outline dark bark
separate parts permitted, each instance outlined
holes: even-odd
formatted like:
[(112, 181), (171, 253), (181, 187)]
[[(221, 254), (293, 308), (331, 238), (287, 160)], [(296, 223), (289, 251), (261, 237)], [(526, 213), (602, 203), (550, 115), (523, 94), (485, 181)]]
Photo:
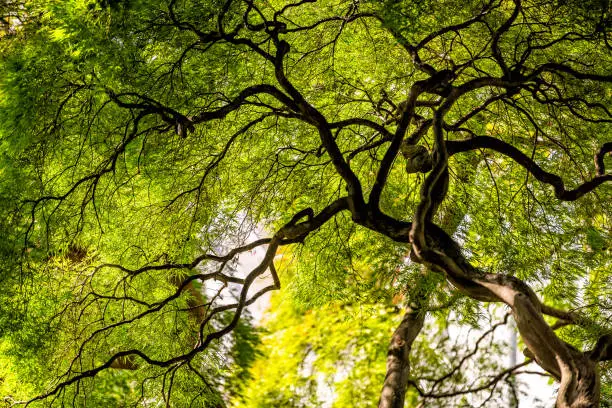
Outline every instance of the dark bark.
[[(448, 173), (448, 157), (454, 154), (484, 148), (503, 154), (521, 166), (538, 181), (552, 185), (557, 199), (573, 201), (612, 179), (605, 169), (604, 156), (611, 153), (611, 142), (605, 143), (595, 156), (596, 176), (571, 190), (566, 189), (562, 178), (545, 170), (535, 160), (507, 142), (493, 137), (485, 136), (448, 142), (444, 131), (459, 132), (464, 124), (486, 109), (486, 105), (525, 90), (533, 93), (538, 103), (553, 104), (548, 95), (558, 86), (548, 81), (549, 73), (559, 80), (611, 83), (612, 76), (599, 74), (584, 64), (565, 65), (552, 61), (534, 66), (528, 59), (533, 50), (549, 48), (554, 43), (532, 46), (530, 39), (519, 61), (512, 60), (506, 52), (504, 39), (512, 35), (513, 27), (526, 18), (520, 0), (513, 0), (512, 12), (496, 30), (492, 27), (487, 14), (503, 4), (492, 1), (485, 4), (479, 13), (461, 23), (441, 28), (414, 44), (380, 17), (367, 13), (325, 18), (309, 26), (287, 27), (287, 23), (277, 21), (290, 6), (275, 13), (274, 19), (254, 24), (248, 18), (255, 5), (248, 1), (242, 24), (229, 28), (231, 1), (227, 1), (218, 15), (216, 30), (205, 32), (176, 15), (173, 0), (167, 8), (170, 21), (177, 29), (194, 32), (202, 46), (221, 43), (252, 51), (273, 67), (277, 85), (261, 84), (245, 88), (221, 107), (208, 108), (188, 116), (147, 96), (134, 93), (116, 93), (105, 87), (105, 94), (116, 107), (132, 112), (131, 130), (97, 171), (76, 181), (64, 194), (49, 195), (25, 202), (32, 205), (32, 222), (26, 231), (26, 242), (42, 205), (49, 201), (63, 202), (86, 185), (92, 193), (84, 197), (82, 209), (91, 204), (100, 179), (114, 173), (121, 156), (145, 133), (173, 130), (184, 138), (198, 125), (225, 119), (253, 99), (273, 100), (270, 110), (235, 133), (204, 173), (199, 187), (181, 193), (199, 192), (208, 174), (225, 156), (237, 137), (268, 115), (298, 120), (315, 128), (320, 137), (321, 151), (327, 154), (336, 172), (345, 182), (348, 195), (333, 202), (316, 215), (311, 209), (300, 212), (272, 237), (234, 250), (224, 257), (205, 254), (186, 264), (156, 264), (130, 270), (119, 265), (102, 265), (97, 269), (116, 268), (131, 278), (148, 270), (193, 271), (204, 259), (218, 262), (221, 266), (218, 272), (192, 274), (176, 282), (176, 292), (160, 302), (133, 318), (101, 328), (82, 344), (81, 351), (95, 336), (159, 311), (162, 307), (185, 293), (191, 293), (190, 312), (200, 323), (197, 345), (184, 354), (163, 361), (152, 359), (139, 349), (116, 352), (105, 364), (74, 374), (69, 369), (66, 379), (50, 391), (32, 400), (42, 399), (60, 393), (64, 388), (109, 368), (123, 368), (140, 363), (170, 368), (187, 363), (210, 344), (233, 330), (244, 308), (266, 291), (280, 288), (273, 262), (278, 246), (300, 242), (340, 212), (349, 210), (354, 222), (400, 242), (410, 244), (416, 261), (445, 275), (449, 281), (466, 295), (479, 301), (502, 302), (510, 307), (524, 342), (536, 362), (560, 382), (558, 408), (594, 407), (599, 404), (599, 378), (596, 363), (612, 358), (610, 337), (603, 336), (592, 351), (582, 352), (560, 340), (542, 317), (548, 310), (524, 282), (512, 276), (485, 273), (475, 268), (464, 258), (458, 245), (446, 232), (431, 222), (433, 213), (444, 198)], [(391, 122), (380, 123), (359, 117), (330, 122), (300, 91), (288, 74), (286, 56), (291, 52), (290, 35), (280, 38), (279, 34), (309, 30), (330, 21), (350, 22), (362, 17), (377, 18), (408, 53), (417, 69), (427, 76), (410, 86), (407, 99), (397, 105), (402, 107), (395, 132), (388, 129)], [(407, 132), (417, 126), (408, 141), (415, 143), (432, 127), (435, 139), (433, 168), (422, 187), (421, 199), (411, 223), (383, 214), (380, 203), (387, 181)], [(479, 71), (482, 76), (466, 76), (449, 58), (451, 70), (445, 63), (435, 68), (436, 59), (422, 59), (431, 42), (448, 33), (460, 31), (484, 22), (491, 35), (489, 60), (500, 68), (491, 72)], [(387, 359), (387, 373), (378, 408), (403, 408), (410, 370), (409, 353), (415, 339), (423, 326), (424, 310), (410, 307), (392, 338)], [(243, 285), (238, 302), (205, 312), (191, 282), (218, 279)], [(387, 144), (367, 201), (360, 179), (350, 165), (350, 159), (360, 152)], [(265, 259), (242, 280), (222, 274), (223, 265), (245, 249), (268, 244)], [(331, 130), (351, 126), (364, 126), (380, 134), (380, 140), (346, 153), (338, 145)], [(449, 126), (444, 121), (445, 115), (459, 98), (471, 92), (491, 90), (489, 101)], [(214, 315), (229, 310), (235, 311), (231, 322), (219, 330), (208, 332), (208, 325)], [(250, 285), (269, 269), (275, 282), (252, 296), (247, 295)], [(141, 126), (149, 116), (158, 117), (158, 125), (142, 130)], [(268, 35), (268, 41), (256, 42), (244, 30)], [(431, 107), (430, 115), (422, 116), (415, 107)], [(581, 119), (572, 106), (568, 103), (569, 111)], [(573, 65), (581, 67), (585, 72), (574, 70)], [(293, 3), (292, 8), (309, 1)], [(564, 319), (573, 320), (570, 313)]]

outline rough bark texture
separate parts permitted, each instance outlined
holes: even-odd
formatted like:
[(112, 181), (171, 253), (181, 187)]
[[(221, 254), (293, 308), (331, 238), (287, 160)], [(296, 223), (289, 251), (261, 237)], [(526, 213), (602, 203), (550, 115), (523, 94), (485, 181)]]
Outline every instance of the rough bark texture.
[[(423, 326), (427, 308), (421, 306), (426, 304), (427, 293), (418, 293), (411, 301), (412, 307), (408, 307), (402, 321), (394, 333), (390, 343), (387, 360), (387, 372), (378, 407), (404, 407), (405, 393), (408, 387), (410, 370), (410, 363), (409, 356), (412, 344)], [(443, 212), (440, 223), (449, 231), (456, 231), (465, 213), (458, 211), (455, 206)], [(456, 173), (456, 177), (466, 182), (474, 178), (476, 168), (482, 159), (481, 155), (472, 155), (469, 161), (470, 165), (459, 169)], [(440, 204), (448, 189), (448, 172), (446, 172), (441, 188), (434, 192), (440, 199), (438, 204)], [(413, 156), (403, 154), (407, 161), (407, 173), (412, 172), (409, 168), (414, 167)], [(439, 207), (437, 204), (435, 208), (431, 208), (426, 217), (430, 222)], [(424, 267), (422, 273), (429, 273)]]
[[(471, 265), (450, 235), (432, 222), (432, 215), (445, 198), (449, 169), (449, 155), (485, 149), (495, 151), (523, 168), (534, 179), (551, 187), (557, 200), (574, 201), (612, 179), (603, 159), (612, 152), (612, 142), (606, 141), (594, 156), (596, 175), (569, 190), (562, 177), (541, 167), (535, 151), (541, 134), (533, 140), (533, 155), (524, 154), (525, 146), (514, 146), (509, 138), (475, 134), (483, 123), (477, 117), (498, 101), (532, 123), (536, 134), (543, 131), (531, 114), (518, 106), (512, 96), (528, 97), (543, 108), (567, 107), (561, 116), (589, 124), (610, 123), (612, 115), (607, 107), (583, 93), (596, 83), (602, 91), (612, 83), (612, 76), (590, 59), (572, 53), (570, 61), (555, 55), (564, 45), (593, 44), (592, 50), (600, 48), (600, 23), (592, 32), (560, 33), (556, 40), (549, 39), (547, 23), (534, 20), (526, 10), (547, 13), (537, 2), (523, 7), (524, 0), (490, 1), (463, 22), (438, 28), (414, 43), (403, 35), (403, 28), (376, 12), (359, 12), (357, 1), (346, 11), (307, 26), (297, 26), (285, 15), (313, 1), (303, 0), (287, 6), (266, 17), (252, 1), (229, 1), (225, 1), (213, 24), (186, 21), (172, 0), (158, 26), (189, 32), (198, 39), (197, 48), (183, 50), (177, 68), (188, 51), (207, 51), (214, 45), (252, 53), (274, 73), (274, 83), (254, 83), (235, 93), (238, 84), (228, 83), (229, 94), (201, 106), (171, 106), (131, 92), (115, 92), (104, 84), (76, 85), (69, 98), (94, 89), (105, 89), (95, 97), (127, 114), (126, 133), (97, 166), (79, 179), (60, 179), (72, 186), (66, 191), (23, 201), (31, 207), (24, 243), (31, 241), (35, 222), (47, 204), (70, 205), (82, 199), (82, 213), (91, 206), (95, 209), (94, 196), (102, 178), (117, 177), (116, 164), (153, 134), (172, 131), (184, 139), (196, 128), (226, 119), (247, 104), (262, 110), (263, 116), (251, 120), (229, 138), (204, 171), (199, 187), (181, 190), (166, 208), (171, 207), (177, 198), (194, 193), (199, 198), (210, 172), (217, 168), (239, 136), (268, 117), (301, 123), (319, 134), (320, 147), (307, 154), (317, 158), (324, 153), (345, 187), (346, 197), (329, 196), (328, 205), (317, 214), (311, 208), (299, 212), (271, 237), (232, 249), (227, 255), (203, 254), (186, 263), (156, 263), (135, 269), (113, 264), (100, 264), (95, 270), (112, 269), (124, 273), (126, 280), (151, 270), (189, 272), (187, 276), (175, 282), (177, 291), (152, 305), (139, 301), (146, 308), (137, 318), (154, 314), (184, 294), (192, 294), (188, 310), (199, 323), (195, 347), (160, 361), (135, 348), (117, 352), (104, 363), (78, 372), (75, 358), (57, 386), (27, 403), (62, 394), (64, 390), (111, 367), (129, 368), (144, 364), (172, 371), (186, 365), (213, 342), (234, 330), (244, 309), (265, 292), (280, 288), (273, 261), (279, 246), (302, 242), (340, 212), (349, 211), (353, 222), (411, 247), (412, 259), (441, 274), (467, 296), (482, 302), (502, 302), (510, 307), (523, 341), (536, 362), (559, 381), (557, 408), (597, 407), (601, 396), (597, 362), (612, 359), (611, 336), (603, 336), (592, 351), (580, 351), (561, 340), (543, 318), (544, 313), (579, 325), (575, 315), (545, 307), (526, 283), (510, 275), (485, 273)], [(355, 109), (359, 116), (343, 116), (335, 123), (315, 104), (329, 100), (313, 98), (300, 89), (308, 83), (292, 78), (293, 66), (301, 61), (301, 45), (292, 33), (317, 29), (325, 23), (362, 21), (374, 19), (404, 48), (413, 66), (408, 76), (416, 80), (404, 91), (393, 115), (362, 117), (374, 102), (367, 100), (367, 109)], [(422, 172), (429, 169), (412, 222), (386, 215), (380, 204), (387, 181), (402, 146), (415, 145), (432, 130), (431, 162), (414, 168)], [(402, 407), (409, 373), (408, 355), (413, 342), (423, 325), (424, 314), (410, 308), (393, 336), (388, 356), (388, 372), (378, 407)], [(190, 282), (197, 280), (203, 284), (212, 279), (241, 286), (236, 303), (204, 309)], [(226, 275), (222, 269), (234, 256), (262, 245), (268, 245), (264, 259), (242, 278)], [(378, 167), (374, 182), (365, 183), (350, 165), (350, 159), (369, 150)], [(349, 152), (340, 132), (358, 125), (379, 137)], [(134, 318), (99, 327), (93, 336), (81, 343), (80, 352), (119, 325), (129, 326)], [(470, 32), (475, 26), (486, 28), (488, 43), (484, 49), (480, 40), (464, 43), (459, 32)], [(467, 95), (479, 103), (464, 114), (446, 115), (459, 99)], [(250, 296), (250, 285), (269, 270), (275, 282)], [(447, 51), (442, 55), (430, 53), (449, 32), (458, 34)], [(217, 329), (210, 324), (218, 314), (229, 311), (234, 314), (230, 322)], [(216, 272), (204, 273), (197, 268), (205, 260), (219, 264)], [(587, 85), (574, 92), (564, 85), (582, 82)], [(523, 39), (514, 36), (532, 26), (532, 31)], [(259, 201), (261, 188), (257, 187), (250, 203)], [(242, 13), (242, 23), (235, 25), (236, 13)], [(145, 121), (158, 124), (145, 130)], [(82, 100), (95, 100), (86, 92)], [(564, 126), (559, 120), (551, 128)], [(242, 191), (234, 200), (244, 199)], [(384, 147), (382, 159), (377, 149)], [(467, 51), (473, 60), (465, 61)], [(606, 35), (602, 40), (610, 48)], [(62, 126), (53, 126), (52, 133)]]
[(408, 307), (402, 321), (395, 331), (393, 335), (388, 351), (387, 360), (387, 371), (378, 406), (380, 408), (403, 408), (410, 370), (409, 360), (409, 356), (412, 345), (421, 330), (423, 326), (425, 314), (421, 311)]
[(429, 230), (426, 215), (434, 203), (433, 193), (435, 185), (442, 174), (446, 171), (448, 155), (442, 130), (442, 118), (445, 112), (455, 102), (452, 94), (437, 113), (434, 122), (434, 132), (439, 153), (438, 159), (423, 186), (421, 193), (421, 202), (418, 207), (410, 233), (410, 239), (416, 258), (425, 264), (444, 273), (453, 284), (467, 295), (480, 301), (502, 302), (508, 305), (511, 309), (519, 331), (525, 343), (539, 365), (554, 376), (560, 383), (556, 406), (560, 408), (582, 408), (599, 406), (600, 392), (599, 376), (596, 365), (588, 358), (587, 353), (582, 353), (558, 338), (552, 329), (543, 318), (543, 306), (532, 289), (521, 280), (509, 275), (483, 273), (475, 268), (456, 251), (449, 253), (447, 245), (433, 245), (426, 237), (426, 230)]

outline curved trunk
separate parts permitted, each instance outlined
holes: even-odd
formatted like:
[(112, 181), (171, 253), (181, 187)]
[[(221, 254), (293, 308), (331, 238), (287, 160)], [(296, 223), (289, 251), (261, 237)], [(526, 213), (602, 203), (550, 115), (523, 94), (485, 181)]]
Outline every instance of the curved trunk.
[[(393, 334), (388, 351), (387, 362), (387, 371), (379, 402), (379, 408), (403, 408), (408, 384), (410, 371), (409, 356), (412, 344), (423, 327), (426, 312), (413, 304), (412, 307), (408, 307), (402, 321)], [(464, 212), (460, 212), (454, 207), (445, 210), (440, 223), (448, 231), (456, 231), (464, 216)], [(479, 155), (470, 155), (469, 160), (469, 165), (458, 170), (455, 176), (463, 180), (472, 180), (476, 174), (474, 170), (483, 157)], [(415, 299), (420, 305), (425, 305), (427, 294), (423, 293)], [(429, 219), (436, 212), (437, 207), (429, 211)], [(444, 188), (448, 188), (448, 177)], [(424, 269), (422, 273), (428, 273)]]
[[(464, 256), (455, 241), (441, 230), (432, 230), (427, 214), (444, 198), (434, 195), (436, 186), (447, 171), (448, 155), (443, 128), (443, 117), (459, 96), (461, 92), (453, 90), (448, 98), (435, 113), (433, 123), (435, 146), (438, 153), (437, 160), (421, 188), (421, 200), (417, 208), (409, 233), (409, 237), (415, 257), (419, 262), (443, 273), (451, 283), (467, 295), (476, 300), (490, 302), (503, 302), (511, 308), (519, 332), (529, 351), (539, 365), (555, 377), (560, 383), (556, 404), (557, 408), (577, 408), (598, 407), (600, 398), (600, 382), (596, 362), (592, 352), (583, 353), (560, 339), (544, 319), (543, 313), (551, 314), (568, 322), (579, 323), (573, 314), (555, 310), (542, 304), (533, 290), (522, 280), (510, 275), (485, 273), (471, 265)], [(558, 183), (555, 187), (557, 196), (565, 195), (563, 185)], [(430, 235), (433, 231), (436, 236), (433, 240)]]
[(522, 281), (512, 276), (507, 275), (483, 273), (472, 267), (466, 260), (445, 254), (441, 248), (420, 248), (415, 251), (423, 262), (438, 270), (443, 271), (451, 283), (467, 295), (477, 300), (492, 302), (502, 302), (510, 306), (520, 334), (528, 349), (529, 353), (541, 367), (555, 377), (560, 383), (556, 404), (557, 408), (583, 408), (599, 406), (600, 392), (599, 374), (597, 368), (597, 360), (603, 360), (590, 352), (582, 352), (561, 340), (543, 318), (545, 312), (575, 323), (577, 319), (570, 313), (552, 310), (541, 303), (531, 288)]

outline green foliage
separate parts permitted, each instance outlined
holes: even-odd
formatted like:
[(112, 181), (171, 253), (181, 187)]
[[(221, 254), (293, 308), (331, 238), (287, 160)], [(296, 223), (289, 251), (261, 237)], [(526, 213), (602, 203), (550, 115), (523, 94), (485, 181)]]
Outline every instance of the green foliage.
[[(79, 406), (122, 406), (170, 401), (177, 406), (222, 406), (230, 399), (240, 406), (316, 406), (327, 391), (336, 406), (372, 406), (384, 381), (386, 346), (404, 303), (416, 303), (432, 309), (425, 331), (435, 337), (452, 324), (473, 329), (495, 312), (455, 290), (440, 272), (426, 271), (409, 258), (410, 247), (345, 210), (291, 245), (276, 264), (283, 277), (284, 293), (273, 297), (265, 334), (252, 327), (247, 311), (240, 320), (220, 303), (240, 300), (237, 277), (247, 269), (237, 257), (219, 258), (265, 231), (273, 235), (305, 207), (317, 214), (348, 191), (329, 146), (322, 144), (320, 128), (304, 106), (313, 107), (325, 120), (340, 155), (355, 174), (366, 198), (374, 187), (399, 116), (412, 85), (430, 76), (408, 47), (426, 40), (419, 58), (435, 70), (455, 69), (454, 87), (464, 86), (477, 78), (522, 79), (520, 88), (489, 86), (465, 94), (446, 112), (445, 138), (452, 142), (486, 135), (516, 148), (548, 173), (561, 175), (568, 191), (594, 178), (593, 154), (612, 137), (609, 108), (612, 100), (610, 81), (592, 79), (609, 74), (608, 1), (524, 1), (523, 13), (496, 41), (507, 68), (494, 55), (492, 35), (513, 13), (515, 2), (411, 1), (226, 2), (219, 0), (142, 1), (84, 0), (31, 0), (10, 10), (24, 19), (0, 33), (0, 378), (0, 393), (20, 401), (51, 390), (56, 382), (105, 365), (117, 351), (138, 350), (159, 364), (147, 364), (139, 356), (137, 370), (103, 370), (59, 392), (57, 403)], [(452, 155), (449, 191), (433, 221), (452, 235), (469, 261), (483, 272), (513, 275), (528, 283), (547, 305), (580, 312), (585, 322), (559, 332), (562, 339), (584, 351), (609, 330), (612, 238), (611, 183), (606, 183), (576, 201), (562, 202), (519, 161), (487, 148)], [(424, 174), (406, 174), (402, 157), (393, 162), (382, 193), (380, 211), (399, 224), (411, 221), (421, 197)], [(440, 338), (415, 343), (421, 359), (414, 364), (414, 377), (433, 377), (446, 363), (435, 358), (435, 348), (451, 350), (450, 342)], [(444, 93), (424, 93), (410, 130), (432, 118)], [(565, 70), (540, 72), (528, 81), (522, 76), (552, 60), (589, 73), (571, 76)], [(244, 97), (244, 89), (273, 84), (290, 103), (267, 91)], [(204, 351), (189, 354), (222, 326), (232, 334), (211, 341)], [(603, 399), (611, 397), (609, 365), (602, 364)], [(418, 142), (431, 152), (437, 145), (429, 127)], [(298, 100), (280, 80), (284, 75), (308, 105), (292, 107)], [(291, 45), (281, 68), (275, 67), (276, 52), (286, 43)], [(472, 378), (461, 372), (448, 381), (463, 386)], [(443, 29), (481, 15), (479, 22), (447, 31)], [(224, 309), (202, 325), (202, 315), (217, 308)], [(417, 404), (418, 394), (411, 388), (408, 404)], [(491, 344), (487, 351), (500, 354), (502, 346)]]
[(300, 313), (291, 307), (291, 300), (280, 296), (275, 296), (271, 304), (272, 315), (266, 327), (269, 332), (262, 337), (261, 356), (250, 370), (253, 379), (244, 383), (236, 401), (235, 407), (312, 407), (331, 402), (333, 407), (368, 407), (377, 399), (385, 374), (385, 357), (389, 335), (402, 316), (397, 309), (376, 304), (353, 306), (332, 304)]

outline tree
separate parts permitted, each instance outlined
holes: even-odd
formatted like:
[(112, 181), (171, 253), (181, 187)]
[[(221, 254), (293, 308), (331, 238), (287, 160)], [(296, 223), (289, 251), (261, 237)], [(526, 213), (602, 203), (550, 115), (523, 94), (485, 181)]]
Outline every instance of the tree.
[[(474, 317), (485, 302), (508, 306), (530, 358), (559, 383), (557, 407), (591, 407), (610, 397), (610, 258), (610, 175), (605, 166), (609, 156), (612, 88), (609, 2), (602, 0), (579, 2), (564, 0), (437, 1), (433, 2), (315, 0), (254, 2), (245, 0), (33, 1), (8, 3), (2, 15), (20, 17), (2, 35), (2, 186), (3, 339), (23, 362), (29, 357), (22, 350), (44, 357), (53, 383), (31, 385), (41, 392), (29, 402), (86, 401), (94, 387), (115, 384), (117, 372), (136, 381), (126, 397), (136, 403), (158, 399), (179, 404), (221, 404), (220, 394), (232, 381), (218, 356), (240, 343), (237, 330), (246, 307), (267, 292), (281, 287), (274, 261), (280, 248), (290, 247), (308, 267), (297, 295), (316, 305), (344, 295), (359, 303), (377, 295), (379, 288), (404, 295), (407, 310), (391, 339), (379, 407), (402, 407), (409, 385), (427, 398), (432, 396), (410, 372), (410, 350), (422, 329), (428, 309)], [(263, 259), (244, 275), (234, 272), (239, 254), (265, 247)], [(257, 279), (266, 276), (270, 284), (253, 290)], [(253, 230), (269, 231), (269, 237), (253, 239)]]

